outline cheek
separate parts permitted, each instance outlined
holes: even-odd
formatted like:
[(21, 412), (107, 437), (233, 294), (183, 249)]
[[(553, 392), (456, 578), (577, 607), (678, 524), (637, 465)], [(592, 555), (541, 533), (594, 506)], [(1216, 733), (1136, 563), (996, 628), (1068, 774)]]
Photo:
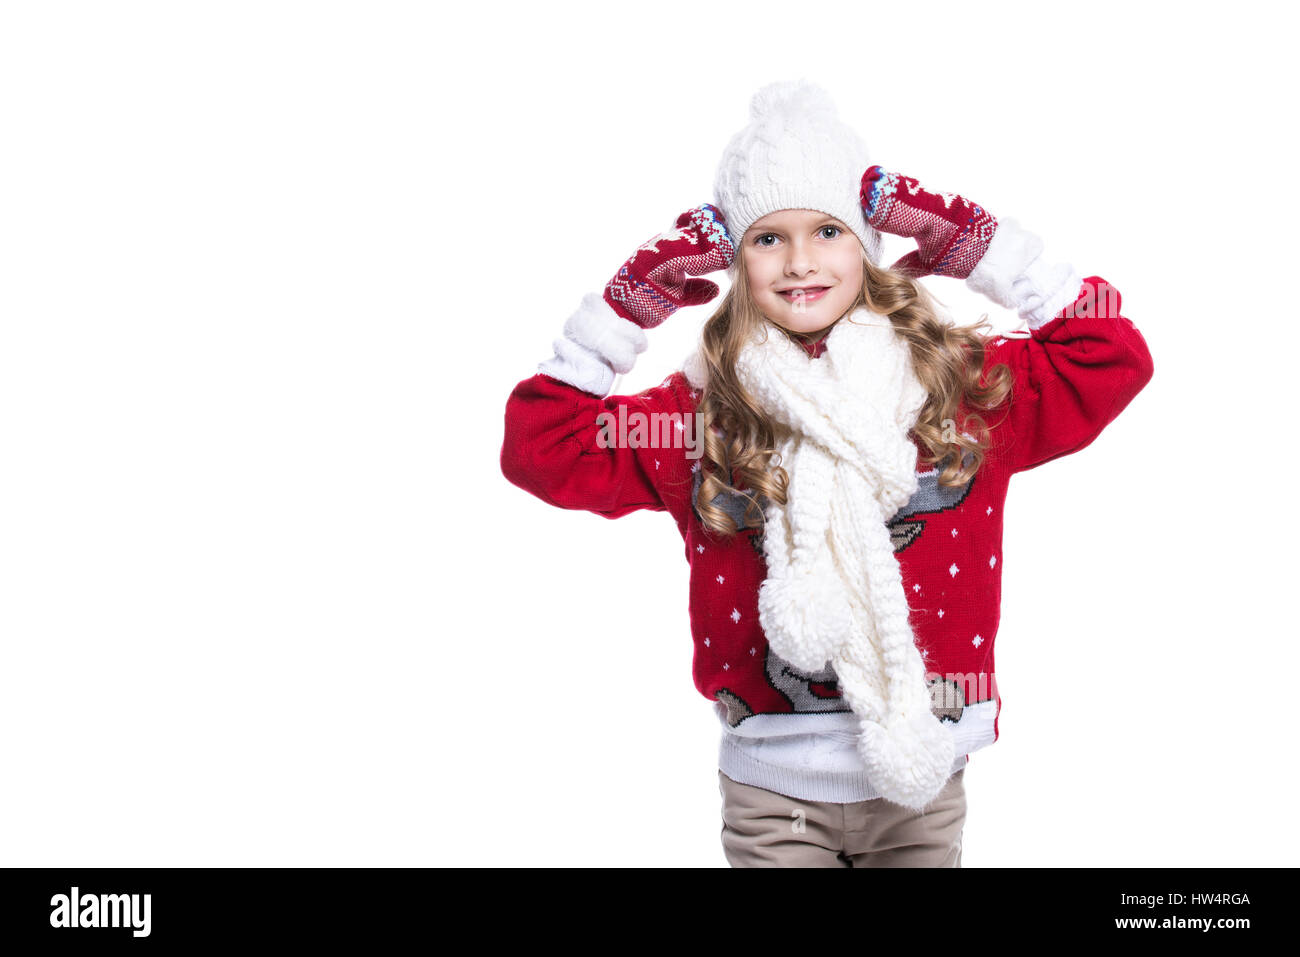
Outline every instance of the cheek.
[(842, 279), (845, 284), (852, 286), (862, 286), (865, 276), (860, 257), (854, 255), (844, 259), (837, 264), (837, 273)]
[(752, 259), (747, 259), (745, 265), (751, 293), (757, 295), (766, 292), (771, 284), (772, 278), (769, 274), (770, 270), (763, 262)]
[(837, 249), (835, 259), (836, 266), (841, 275), (848, 276), (861, 269), (861, 254), (859, 250), (846, 243), (843, 248)]

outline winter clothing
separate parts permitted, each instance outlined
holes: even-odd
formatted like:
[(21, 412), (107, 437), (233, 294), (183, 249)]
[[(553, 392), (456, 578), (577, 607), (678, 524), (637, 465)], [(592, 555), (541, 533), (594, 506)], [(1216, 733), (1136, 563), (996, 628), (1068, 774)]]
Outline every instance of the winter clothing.
[(708, 280), (690, 277), (724, 268), (734, 256), (734, 249), (719, 211), (709, 204), (681, 213), (673, 227), (642, 244), (610, 280), (601, 294), (589, 293), (567, 321), (562, 336), (553, 341), (554, 356), (539, 365), (539, 370), (599, 396), (609, 393), (616, 375), (630, 371), (637, 356), (649, 346), (644, 330), (658, 325), (682, 306), (706, 303), (717, 295), (719, 286)]
[[(918, 810), (938, 796), (953, 762), (951, 742), (930, 710), (924, 669), (907, 617), (907, 604), (886, 523), (918, 488), (909, 433), (927, 396), (912, 372), (910, 350), (886, 318), (861, 309), (856, 323), (838, 322), (827, 337), (830, 358), (814, 363), (789, 338), (757, 329), (735, 364), (740, 381), (771, 421), (786, 428), (782, 460), (794, 472), (784, 505), (769, 505), (763, 549), (770, 576), (759, 589), (759, 615), (767, 639), (778, 655), (809, 671), (832, 667), (842, 695), (862, 721), (858, 748), (876, 786), (890, 800)], [(753, 98), (751, 127), (734, 138), (719, 167), (718, 183), (740, 225), (792, 204), (842, 213), (846, 184), (836, 158), (861, 159), (860, 140), (837, 120), (828, 94), (813, 84), (772, 83)], [(916, 277), (935, 274), (967, 279), (991, 247), (998, 221), (982, 207), (958, 195), (925, 189), (917, 180), (871, 166), (856, 183), (862, 216), (852, 215), (851, 223), (916, 240), (919, 247), (891, 267)], [(1060, 278), (1067, 301), (1080, 287), (1080, 278), (1068, 269)], [(787, 156), (818, 158), (795, 170)]]
[[(693, 672), (696, 688), (714, 704), (723, 730), (719, 769), (739, 782), (808, 800), (855, 802), (882, 796), (856, 749), (858, 724), (833, 667), (812, 671), (783, 658), (772, 646), (760, 622), (759, 589), (767, 575), (761, 519), (745, 525), (733, 538), (722, 539), (705, 530), (696, 508), (702, 467), (670, 433), (638, 448), (603, 444), (599, 413), (643, 414), (650, 423), (672, 420), (679, 426), (694, 413), (704, 383), (693, 359), (659, 385), (634, 395), (607, 395), (614, 370), (627, 371), (637, 351), (626, 330), (641, 331), (596, 295), (586, 297), (566, 328), (565, 349), (516, 386), (506, 404), (501, 466), (506, 479), (553, 505), (617, 518), (639, 509), (668, 511), (682, 535), (690, 568), (690, 617), (695, 646)], [(1153, 376), (1152, 360), (1143, 337), (1120, 312), (1120, 296), (1105, 280), (1040, 263), (1041, 240), (1004, 219), (967, 285), (1013, 303), (1030, 327), (1030, 335), (998, 337), (986, 349), (986, 369), (1007, 362), (1014, 376), (1013, 396), (1004, 408), (984, 415), (993, 428), (992, 445), (977, 476), (955, 489), (936, 482), (943, 465), (924, 466), (916, 442), (916, 490), (887, 522), (915, 639), (928, 674), (932, 710), (952, 740), (955, 772), (969, 753), (996, 741), (1001, 700), (995, 683), (993, 648), (999, 617), (1001, 563), (1001, 510), (1010, 476), (1087, 447)], [(831, 333), (807, 349), (819, 361), (833, 348)], [(713, 504), (744, 514), (737, 495), (716, 497)]]
[(687, 276), (697, 276), (728, 267), (734, 255), (734, 248), (721, 215), (713, 205), (705, 204), (678, 216), (673, 229), (657, 235), (638, 248), (606, 286), (604, 298), (614, 311), (643, 329), (653, 328), (684, 306), (703, 304), (716, 297), (720, 288), (712, 281)]
[(966, 279), (985, 254), (995, 233), (998, 221), (987, 210), (957, 194), (927, 190), (914, 178), (886, 171), (877, 164), (862, 174), (860, 200), (868, 221), (873, 227), (883, 232), (915, 239), (919, 246), (894, 263), (890, 268), (916, 278), (932, 274)]
[[(750, 102), (750, 124), (735, 134), (725, 150), (715, 176), (714, 193), (734, 242), (739, 245), (750, 225), (767, 214), (784, 209), (810, 209), (822, 211), (842, 221), (859, 238), (872, 264), (881, 265), (882, 245), (881, 235), (867, 222), (859, 198), (861, 176), (870, 163), (864, 143), (854, 131), (839, 120), (832, 98), (820, 87), (802, 80), (772, 83), (757, 92)], [(734, 276), (734, 261), (729, 271)]]
[(909, 436), (928, 394), (913, 372), (910, 348), (885, 317), (861, 308), (837, 322), (825, 337), (825, 357), (816, 360), (781, 331), (761, 327), (739, 355), (735, 366), (740, 382), (781, 432), (777, 445), (790, 479), (786, 505), (771, 503), (767, 509), (764, 549), (769, 574), (759, 591), (759, 617), (771, 649), (798, 667), (814, 672), (832, 664), (844, 698), (862, 719), (861, 753), (871, 778), (890, 800), (919, 810), (935, 798), (947, 779), (954, 760), (952, 740), (931, 710), (925, 671), (908, 619), (908, 606), (887, 522), (917, 492), (916, 448)]
[[(732, 138), (717, 170), (714, 205), (682, 213), (674, 229), (641, 246), (599, 296), (586, 296), (536, 377), (519, 384), (509, 402), (501, 466), (509, 479), (550, 502), (616, 517), (639, 507), (672, 511), (688, 546), (697, 687), (717, 704), (725, 728), (719, 768), (738, 782), (812, 800), (847, 802), (884, 798), (913, 810), (925, 809), (972, 750), (995, 740), (999, 700), (992, 679), (992, 638), (996, 628), (1001, 501), (1009, 475), (1088, 444), (1151, 377), (1150, 357), (1138, 332), (1118, 315), (1118, 295), (1099, 308), (1089, 305), (1108, 284), (1042, 260), (1041, 240), (958, 195), (925, 190), (916, 180), (868, 165), (862, 140), (838, 120), (831, 98), (813, 83), (771, 83), (751, 100), (751, 124)], [(912, 368), (910, 349), (886, 318), (859, 307), (814, 345), (764, 327), (740, 351), (735, 374), (773, 425), (790, 484), (785, 505), (763, 501), (761, 513), (743, 489), (721, 494), (711, 504), (733, 515), (742, 533), (722, 541), (704, 529), (699, 513), (703, 474), (673, 433), (640, 448), (611, 446), (596, 416), (607, 411), (624, 423), (640, 412), (651, 424), (672, 416), (680, 438), (705, 386), (706, 364), (697, 352), (658, 388), (629, 397), (606, 397), (615, 372), (629, 371), (650, 329), (681, 306), (712, 300), (718, 286), (694, 277), (735, 263), (745, 230), (768, 213), (791, 208), (817, 209), (846, 223), (879, 266), (881, 231), (914, 238), (920, 247), (894, 265), (912, 275), (952, 276), (1021, 314), (1031, 329), (1030, 339), (999, 338), (986, 354), (988, 365), (1006, 361), (1016, 373), (1015, 393), (979, 474), (959, 489), (938, 485), (940, 466), (923, 469), (913, 428), (927, 397)], [(951, 527), (948, 541), (921, 534), (937, 523)], [(932, 620), (908, 602), (924, 599), (938, 606)], [(1039, 444), (1052, 451), (1044, 458), (1022, 457)], [(915, 579), (908, 581), (909, 556), (917, 557)]]

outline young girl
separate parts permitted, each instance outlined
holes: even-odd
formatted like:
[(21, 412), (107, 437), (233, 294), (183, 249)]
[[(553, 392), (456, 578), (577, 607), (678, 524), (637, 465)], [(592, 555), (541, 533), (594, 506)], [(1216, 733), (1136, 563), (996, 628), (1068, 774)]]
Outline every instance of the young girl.
[[(866, 150), (821, 88), (800, 81), (771, 84), (753, 97), (750, 124), (729, 142), (715, 181), (716, 201), (681, 214), (672, 228), (639, 248), (600, 293), (586, 296), (536, 374), (518, 384), (507, 401), (501, 467), (508, 480), (553, 505), (616, 518), (638, 509), (668, 511), (686, 542), (696, 689), (715, 703), (722, 730), (719, 767), (725, 856), (733, 866), (959, 866), (966, 809), (962, 772), (970, 753), (997, 740), (999, 704), (992, 653), (999, 620), (1002, 508), (1010, 476), (1087, 446), (1153, 376), (1151, 355), (1109, 283), (1043, 260), (1039, 238), (956, 194), (929, 192), (914, 180), (868, 164)], [(652, 329), (682, 306), (712, 301), (719, 287), (700, 275), (726, 268), (733, 283), (680, 371), (635, 396), (610, 395), (615, 374), (629, 372)], [(945, 322), (918, 277), (954, 277), (1023, 317), (1029, 334), (1001, 337)], [(918, 248), (887, 268), (881, 264), (881, 231), (914, 239)], [(630, 437), (615, 422), (650, 424)]]

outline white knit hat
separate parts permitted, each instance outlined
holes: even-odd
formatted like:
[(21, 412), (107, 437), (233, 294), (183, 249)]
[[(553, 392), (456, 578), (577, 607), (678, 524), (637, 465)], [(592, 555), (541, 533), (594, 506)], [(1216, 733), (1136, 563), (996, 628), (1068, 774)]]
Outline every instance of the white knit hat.
[[(834, 103), (825, 89), (805, 80), (777, 81), (760, 89), (750, 101), (750, 123), (732, 138), (719, 164), (714, 184), (715, 204), (723, 213), (734, 242), (739, 245), (746, 230), (762, 216), (784, 209), (814, 209), (838, 218), (858, 236), (872, 264), (881, 265), (881, 234), (867, 223), (859, 201), (861, 178), (871, 164), (864, 143), (853, 130), (839, 120)], [(738, 255), (727, 271), (733, 275), (739, 261)]]

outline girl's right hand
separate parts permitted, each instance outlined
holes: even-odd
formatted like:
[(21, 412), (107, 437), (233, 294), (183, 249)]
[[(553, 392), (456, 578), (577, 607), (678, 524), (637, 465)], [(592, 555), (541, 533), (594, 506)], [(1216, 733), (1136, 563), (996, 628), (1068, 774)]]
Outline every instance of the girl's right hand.
[(681, 213), (672, 229), (657, 235), (638, 248), (605, 287), (604, 299), (616, 313), (644, 329), (656, 327), (682, 306), (702, 304), (715, 298), (719, 291), (718, 285), (708, 280), (688, 278), (727, 268), (734, 258), (735, 248), (720, 210), (709, 203)]

